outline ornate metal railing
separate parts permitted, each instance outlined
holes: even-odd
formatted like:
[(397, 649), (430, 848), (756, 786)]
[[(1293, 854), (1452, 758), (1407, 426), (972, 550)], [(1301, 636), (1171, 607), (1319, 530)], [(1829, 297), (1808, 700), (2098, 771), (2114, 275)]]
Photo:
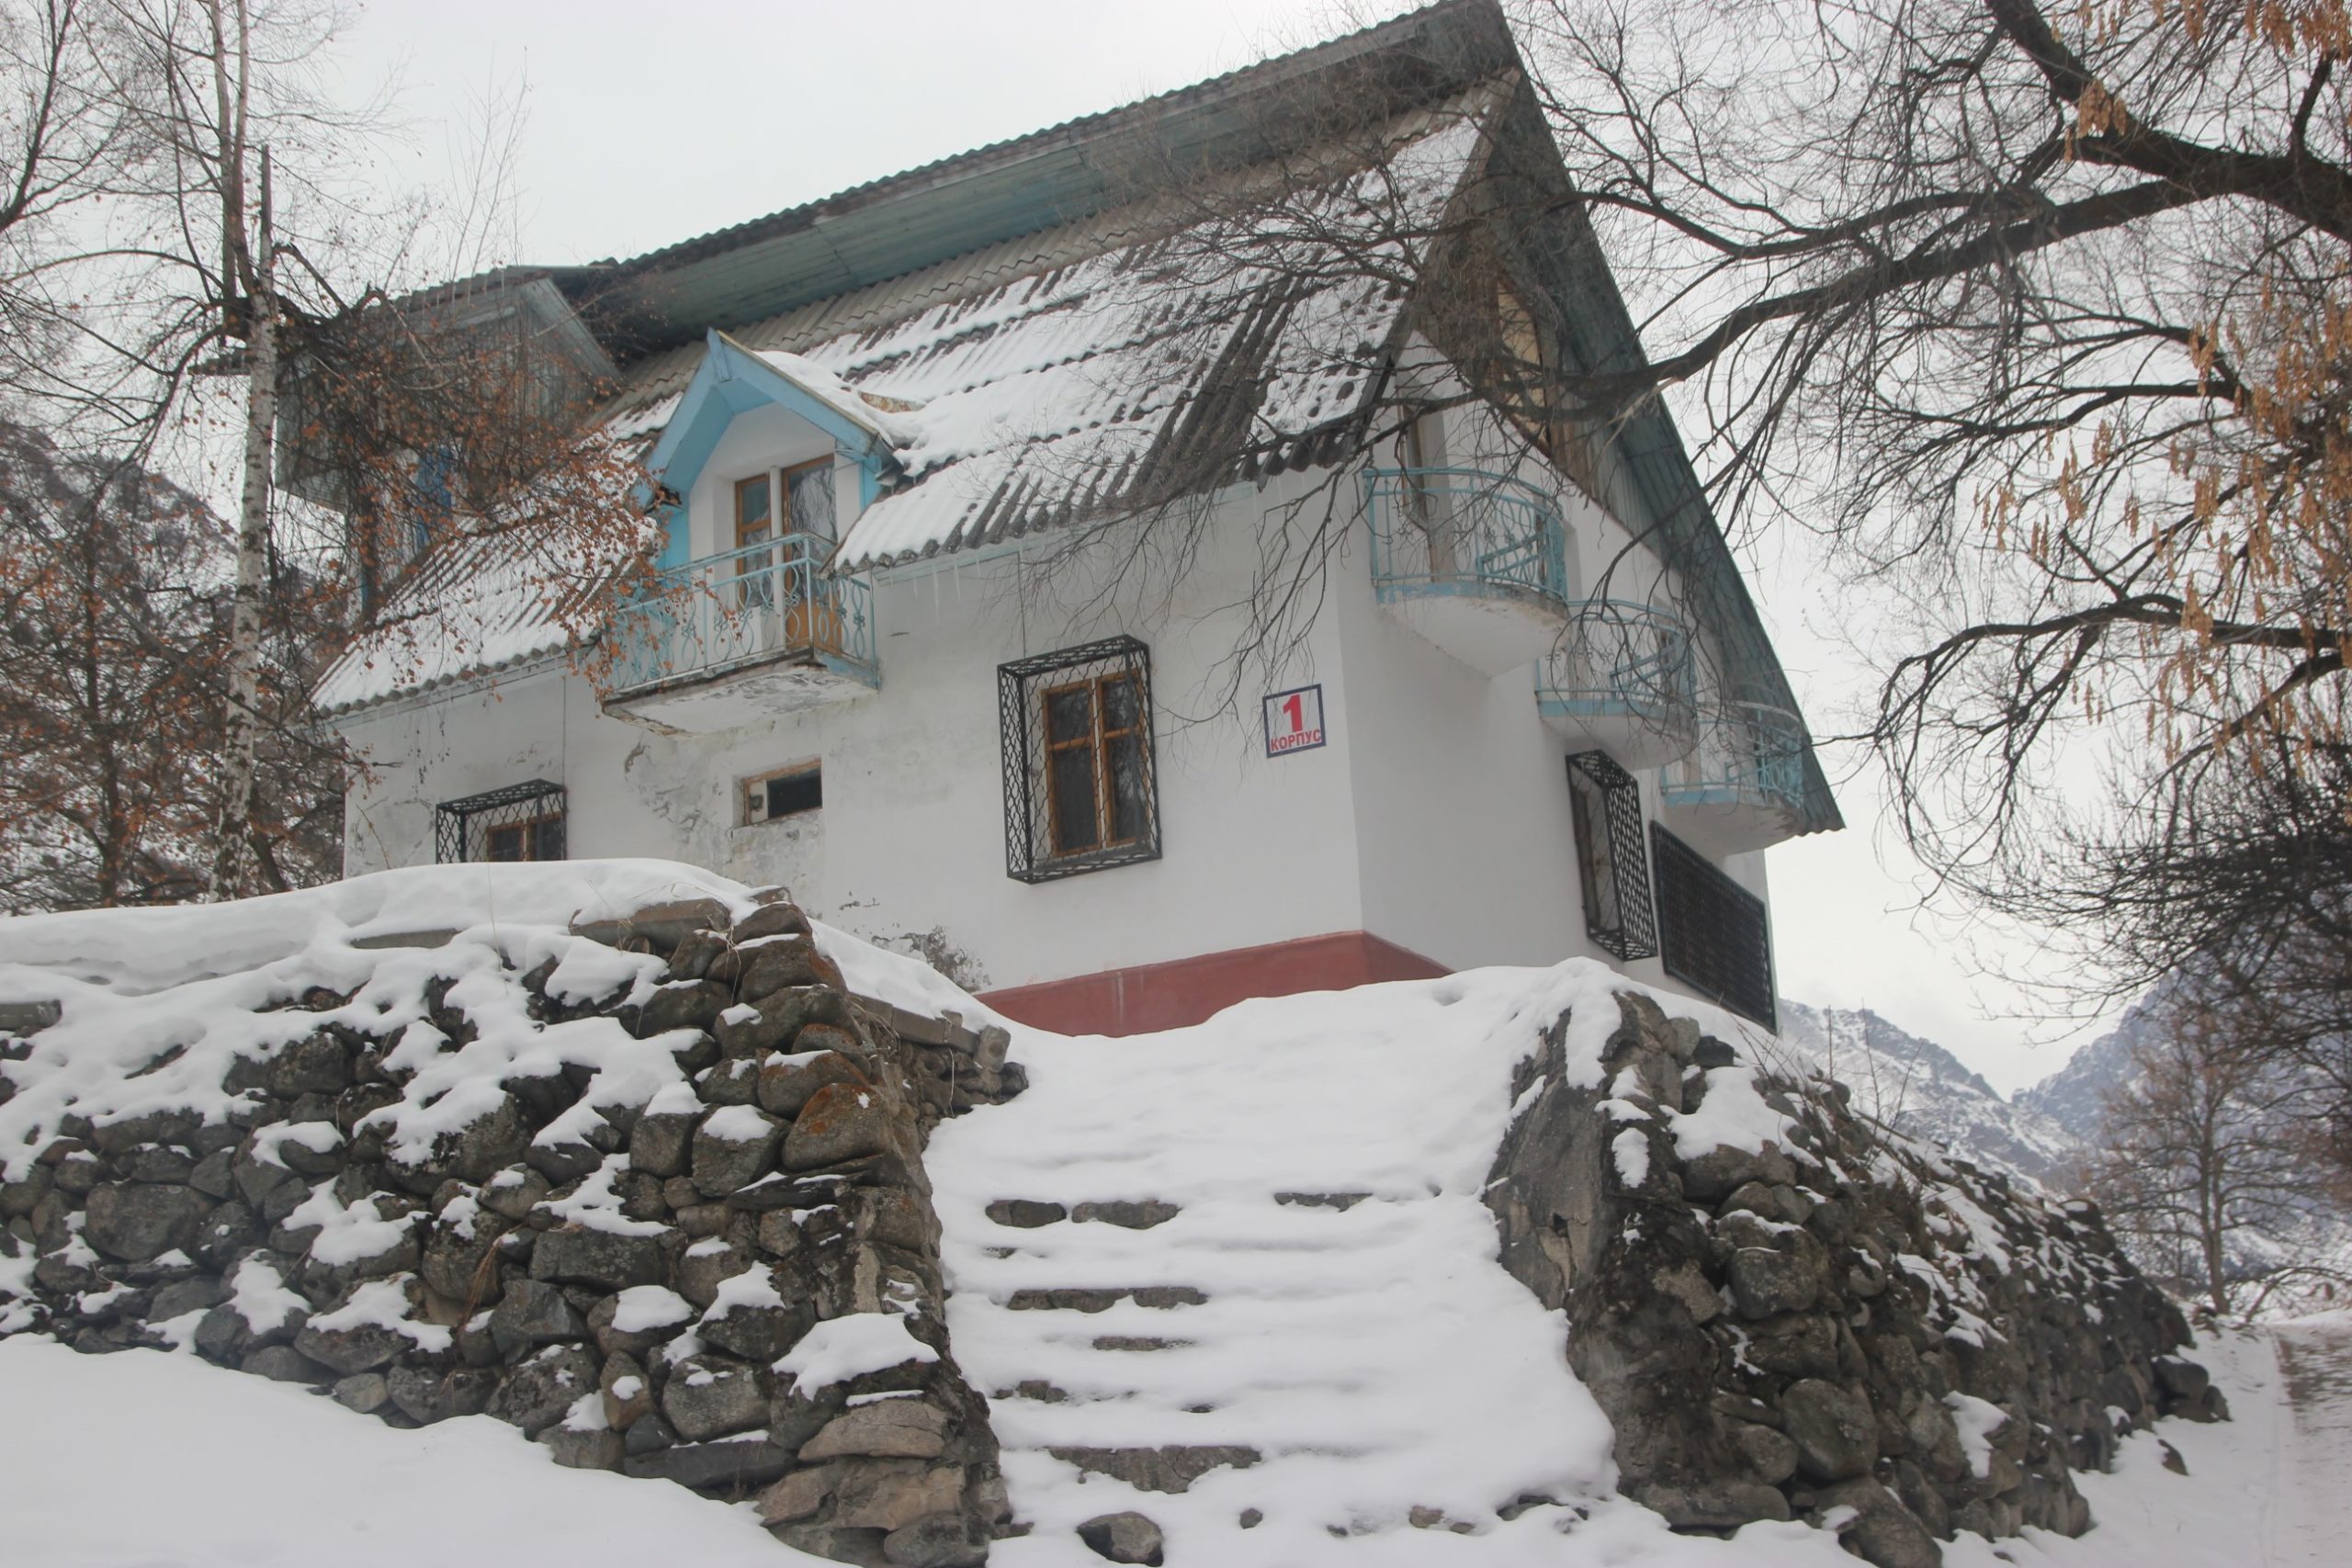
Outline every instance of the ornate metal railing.
[(1514, 477), (1471, 468), (1371, 468), (1364, 474), (1373, 547), (1371, 564), (1375, 592), (1382, 602), (1414, 596), (1527, 593), (1565, 604), (1568, 594), (1564, 526), (1554, 497)]
[(1538, 709), (1546, 716), (1572, 718), (1632, 718), (1666, 734), (1688, 736), (1695, 731), (1697, 714), (1695, 665), (1690, 627), (1672, 613), (1638, 602), (1597, 599), (1570, 606), (1571, 624), (1564, 645), (1536, 669)]
[(870, 685), (879, 685), (871, 588), (863, 579), (829, 577), (822, 570), (821, 554), (828, 543), (805, 534), (786, 536), (695, 560), (658, 573), (643, 593), (619, 610), (614, 629), (614, 690), (623, 694), (718, 675), (775, 660), (797, 659), (816, 662)]
[(1682, 766), (1665, 770), (1662, 801), (1668, 807), (1734, 806), (1750, 805), (1793, 811), (1802, 807), (1804, 790), (1803, 761), (1808, 741), (1801, 718), (1789, 710), (1759, 702), (1727, 700), (1704, 720), (1699, 745)]

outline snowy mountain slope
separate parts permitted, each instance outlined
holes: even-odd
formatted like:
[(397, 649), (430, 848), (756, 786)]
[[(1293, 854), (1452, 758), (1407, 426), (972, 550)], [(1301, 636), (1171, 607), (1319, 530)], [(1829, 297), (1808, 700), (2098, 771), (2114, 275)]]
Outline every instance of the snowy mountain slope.
[[(2134, 1054), (2158, 1037), (2160, 997), (2153, 995), (2130, 1008), (2114, 1030), (2086, 1045), (2059, 1070), (2018, 1095), (2017, 1104), (2023, 1112), (2059, 1124), (2082, 1149), (2098, 1148), (2105, 1140), (2106, 1101), (2110, 1095), (2130, 1086), (2139, 1074)], [(2324, 1276), (2352, 1277), (2352, 1225), (2342, 1213), (2314, 1200), (2298, 1216), (2237, 1230), (2227, 1244), (2233, 1271), (2248, 1277), (2301, 1269), (2318, 1269), (2323, 1273), (2289, 1278), (2267, 1304), (2271, 1313), (2312, 1310), (2333, 1304), (2341, 1295)], [(2165, 1273), (2167, 1259), (2152, 1256), (2139, 1258), (2143, 1267)]]
[(2087, 1145), (2101, 1138), (2105, 1096), (2128, 1083), (2134, 1073), (2132, 1056), (2154, 1028), (2149, 1002), (2130, 1007), (2115, 1029), (2080, 1048), (2064, 1066), (2018, 1095), (2017, 1104), (2064, 1128), (2072, 1137)]
[(1841, 1080), (1853, 1089), (1855, 1109), (1939, 1145), (1981, 1166), (2062, 1186), (2078, 1138), (2069, 1127), (2036, 1106), (2004, 1100), (1989, 1084), (1940, 1045), (1908, 1032), (1868, 1010), (1819, 1009), (1784, 998), (1781, 1002), (1781, 1047), (1795, 1061)]

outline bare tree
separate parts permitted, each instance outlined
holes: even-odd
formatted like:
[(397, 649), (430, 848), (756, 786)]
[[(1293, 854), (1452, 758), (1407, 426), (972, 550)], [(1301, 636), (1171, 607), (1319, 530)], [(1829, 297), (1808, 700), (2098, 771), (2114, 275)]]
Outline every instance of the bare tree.
[[(2058, 828), (2084, 822), (2077, 769), (2086, 748), (2104, 758), (2118, 812), (2146, 815), (2208, 772), (2242, 773), (2274, 741), (2290, 767), (2347, 739), (2344, 661), (2352, 629), (2352, 465), (2345, 464), (2351, 381), (2352, 95), (2340, 73), (2348, 24), (2340, 0), (2242, 8), (2113, 0), (2051, 17), (2033, 0), (1848, 0), (1795, 8), (1758, 0), (1511, 0), (1520, 60), (1420, 110), (1426, 121), (1475, 119), (1488, 138), (1484, 163), (1451, 202), (1331, 201), (1333, 167), (1375, 167), (1380, 83), (1351, 82), (1268, 110), (1311, 150), (1247, 181), (1138, 157), (1138, 189), (1175, 188), (1209, 277), (1268, 271), (1302, 290), (1349, 279), (1413, 291), (1416, 329), (1460, 376), (1448, 396), (1500, 409), (1580, 485), (1605, 483), (1606, 456), (1668, 402), (1695, 446), (1713, 517), (1657, 519), (1646, 541), (1672, 570), (1690, 529), (1795, 524), (1819, 532), (1883, 623), (1887, 681), (1867, 735), (1888, 765), (1905, 836), (1953, 887), (1997, 902), (2045, 883)], [(1628, 298), (1555, 286), (1565, 260), (1605, 252)], [(1393, 343), (1362, 348), (1367, 375), (1393, 369)]]
[[(222, 690), (206, 676), (231, 619), (230, 569), (219, 523), (200, 499), (164, 479), (62, 452), (40, 434), (3, 421), (0, 427), (0, 739), (10, 761), (0, 773), (0, 911), (170, 901), (201, 893), (214, 855), (223, 744)], [(340, 777), (315, 768), (312, 749), (266, 734), (255, 755), (262, 809), (254, 814), (256, 883), (271, 890), (333, 875), (339, 850)], [(281, 569), (269, 574), (260, 703), (273, 709), (299, 701), (311, 672), (300, 627), (317, 601), (317, 585)]]
[(1717, 508), (1736, 525), (1795, 519), (1827, 534), (1845, 567), (1890, 604), (1898, 642), (1873, 730), (1911, 843), (1960, 887), (1997, 899), (2046, 878), (2052, 824), (2071, 811), (2063, 766), (2069, 747), (2109, 745), (2125, 811), (2145, 810), (2205, 767), (2241, 771), (2273, 739), (2293, 758), (2345, 739), (2343, 648), (2352, 630), (2352, 581), (2343, 570), (2352, 497), (2344, 488), (2346, 242), (2352, 234), (2344, 7), (2331, 0), (2249, 8), (2112, 2), (2051, 15), (2032, 0), (1855, 0), (1796, 9), (1727, 0), (1634, 6), (1610, 0), (1532, 0), (1518, 7), (1547, 123), (1643, 310), (1645, 362), (1565, 378), (1577, 409), (1604, 422), (1670, 390), (1709, 463)]
[[(419, 296), (399, 291), (404, 275), (477, 250), (509, 187), (494, 148), (474, 172), (486, 178), (452, 228), (413, 202), (372, 189), (359, 175), (384, 132), (372, 105), (340, 106), (319, 85), (339, 15), (300, 0), (84, 0), (48, 7), (47, 50), (17, 49), (5, 64), (8, 90), (46, 110), (51, 166), (78, 156), (39, 223), (18, 226), (10, 278), (39, 281), (47, 345), (11, 338), (18, 376), (0, 389), (81, 460), (141, 483), (164, 456), (190, 456), (189, 431), (227, 424), (241, 432), (229, 615), (211, 645), (192, 649), (150, 618), (133, 572), (94, 576), (116, 645), (185, 662), (222, 736), (207, 749), (210, 892), (230, 897), (277, 882), (272, 850), (309, 811), (309, 791), (270, 799), (277, 758), (300, 754), (317, 778), (338, 784), (350, 759), (311, 722), (304, 683), (350, 635), (385, 611), (384, 587), (426, 543), (495, 529), (526, 537), (531, 569), (517, 587), (578, 608), (584, 582), (627, 564), (644, 537), (627, 460), (577, 416), (596, 393), (594, 371), (545, 350), (514, 310), (498, 309), (504, 273)], [(55, 529), (17, 529), (9, 540), (48, 581), (73, 576), (77, 547), (107, 533), (104, 479), (85, 488), (92, 510)], [(86, 188), (88, 212), (62, 207)]]
[(2143, 1265), (2177, 1292), (2201, 1296), (2218, 1314), (2238, 1310), (2280, 1269), (2302, 1264), (2280, 1244), (2305, 1226), (2320, 1199), (2301, 1149), (2293, 1102), (2303, 1090), (2300, 1073), (2240, 1032), (2246, 1021), (2184, 1000), (2171, 1010), (2165, 1028), (2133, 1054), (2132, 1077), (2110, 1091), (2105, 1102), (2105, 1143), (2089, 1162), (2088, 1183), (2111, 1224)]

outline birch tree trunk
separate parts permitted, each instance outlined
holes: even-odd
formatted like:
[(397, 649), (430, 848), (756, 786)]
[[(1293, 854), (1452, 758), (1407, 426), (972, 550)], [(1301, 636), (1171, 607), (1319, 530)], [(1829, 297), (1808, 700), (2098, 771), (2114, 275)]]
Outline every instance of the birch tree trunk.
[(273, 443), (278, 375), (268, 150), (261, 151), (259, 218), (247, 251), (243, 191), (247, 18), (245, 0), (235, 0), (237, 78), (232, 90), (220, 0), (214, 0), (212, 10), (216, 99), (220, 120), (224, 308), (233, 309), (241, 281), (244, 286), (248, 388), (232, 634), (226, 660), (227, 723), (217, 856), (209, 890), (214, 900), (243, 897), (248, 890), (253, 862), (250, 828), (260, 729), (259, 710), (262, 605), (267, 574)]

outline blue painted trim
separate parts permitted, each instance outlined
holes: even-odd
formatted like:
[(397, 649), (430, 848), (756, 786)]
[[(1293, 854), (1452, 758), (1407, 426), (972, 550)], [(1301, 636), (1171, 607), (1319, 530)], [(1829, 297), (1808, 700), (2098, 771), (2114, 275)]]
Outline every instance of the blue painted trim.
[(688, 520), (686, 508), (682, 504), (661, 508), (660, 519), (664, 531), (664, 543), (656, 561), (657, 569), (665, 571), (684, 566), (689, 559)]
[(818, 427), (861, 467), (861, 504), (878, 490), (882, 469), (890, 454), (880, 434), (850, 419), (780, 369), (716, 329), (708, 334), (706, 356), (646, 461), (647, 469), (681, 496), (688, 492), (735, 417), (762, 406), (779, 406)]

